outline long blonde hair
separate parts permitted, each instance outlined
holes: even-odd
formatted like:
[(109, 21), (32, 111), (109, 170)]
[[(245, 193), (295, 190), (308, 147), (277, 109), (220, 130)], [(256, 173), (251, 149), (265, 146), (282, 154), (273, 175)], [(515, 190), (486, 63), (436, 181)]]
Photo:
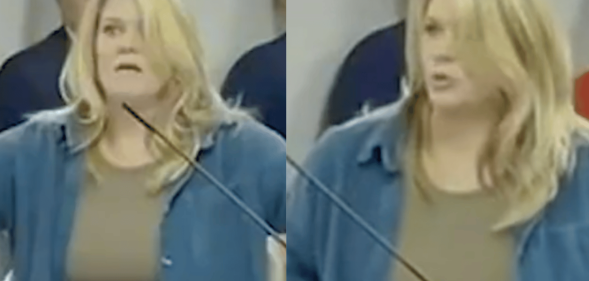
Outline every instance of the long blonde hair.
[[(492, 187), (500, 190), (510, 203), (504, 215), (494, 228), (498, 230), (521, 224), (535, 216), (556, 196), (560, 179), (573, 165), (574, 150), (573, 139), (574, 133), (588, 130), (587, 123), (575, 113), (574, 105), (572, 69), (569, 49), (548, 8), (542, 0), (456, 0), (461, 23), (455, 26), (456, 35), (456, 52), (469, 70), (476, 71), (478, 75), (501, 75), (500, 92), (505, 103), (504, 111), (479, 160), (478, 175), (481, 183), (485, 183), (483, 175), (488, 173)], [(423, 29), (425, 13), (430, 0), (412, 0), (409, 13), (407, 47), (408, 84), (411, 92), (405, 107), (409, 127), (404, 160), (409, 186), (423, 188), (432, 185), (420, 160), (429, 118), (429, 110), (424, 79), (424, 72), (420, 63), (420, 35)]]
[[(200, 140), (219, 126), (222, 122), (246, 118), (247, 114), (236, 108), (229, 108), (209, 82), (203, 61), (204, 55), (196, 31), (194, 22), (177, 0), (135, 0), (143, 17), (146, 44), (152, 49), (149, 53), (151, 62), (158, 65), (156, 71), (162, 71), (171, 75), (176, 90), (180, 90), (181, 96), (173, 111), (173, 117), (163, 130), (173, 143), (190, 155), (195, 155), (199, 147)], [(85, 133), (88, 143), (96, 143), (104, 131), (108, 120), (105, 95), (99, 86), (96, 69), (95, 44), (98, 26), (102, 12), (107, 2), (117, 0), (93, 0), (88, 3), (65, 66), (61, 92), (68, 105), (74, 107), (80, 123), (84, 125)], [(157, 193), (189, 168), (185, 161), (173, 153), (170, 148), (156, 139), (152, 139), (149, 145), (158, 157), (158, 168), (150, 184), (150, 191)], [(94, 173), (92, 158), (88, 158), (90, 172)]]

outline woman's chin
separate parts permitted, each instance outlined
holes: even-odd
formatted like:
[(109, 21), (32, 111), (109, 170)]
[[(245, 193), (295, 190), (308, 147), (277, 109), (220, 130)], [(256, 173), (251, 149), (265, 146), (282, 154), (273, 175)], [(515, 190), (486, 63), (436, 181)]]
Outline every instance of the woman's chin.
[(118, 100), (132, 100), (153, 99), (156, 95), (157, 91), (149, 91), (145, 89), (129, 88), (122, 88), (111, 91), (110, 90), (108, 95), (109, 99)]
[(430, 91), (428, 96), (431, 104), (434, 109), (447, 110), (455, 110), (464, 106), (465, 102), (463, 97), (459, 93), (447, 92), (434, 92)]
[(112, 105), (120, 105), (124, 103), (129, 105), (134, 108), (140, 108), (144, 109), (158, 106), (157, 105), (157, 95), (154, 93), (137, 92), (131, 91), (124, 92), (112, 93), (108, 96), (109, 103), (112, 103)]

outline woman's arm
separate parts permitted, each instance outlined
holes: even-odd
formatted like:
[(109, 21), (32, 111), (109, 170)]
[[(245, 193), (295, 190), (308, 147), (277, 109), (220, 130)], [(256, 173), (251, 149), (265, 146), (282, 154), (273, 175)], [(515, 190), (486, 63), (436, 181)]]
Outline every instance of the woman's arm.
[(0, 232), (0, 280), (4, 280), (4, 275), (5, 277), (9, 270), (10, 257), (9, 254), (9, 246), (7, 233), (4, 232)]
[[(262, 165), (263, 190), (266, 213), (266, 219), (270, 226), (280, 233), (286, 233), (286, 172), (285, 168), (286, 158), (286, 149), (284, 140), (280, 138), (273, 138), (265, 148), (269, 151), (269, 155)], [(275, 281), (286, 281), (285, 276), (286, 258), (282, 256), (283, 246), (273, 241), (271, 236), (268, 241), (269, 268), (270, 280)], [(280, 235), (284, 238), (287, 235)]]
[(0, 232), (8, 231), (12, 225), (13, 212), (14, 184), (13, 175), (12, 171), (14, 170), (14, 159), (13, 154), (17, 148), (15, 145), (17, 143), (18, 135), (20, 128), (6, 131), (0, 134)]
[(11, 229), (13, 224), (12, 220), (14, 216), (13, 212), (14, 208), (14, 182), (12, 170), (14, 172), (14, 157), (13, 155), (17, 148), (15, 144), (17, 143), (19, 133), (22, 129), (18, 128), (0, 133), (0, 280), (4, 280), (3, 279), (9, 269), (10, 260), (9, 245), (9, 232)]
[[(327, 212), (331, 205), (307, 179), (300, 175), (296, 175), (288, 187), (287, 202), (287, 225), (289, 229), (288, 235), (289, 239), (287, 251), (287, 281), (321, 281), (321, 264), (325, 242), (327, 236), (328, 216)], [(337, 176), (334, 172), (335, 163), (340, 152), (339, 137), (333, 128), (328, 129), (311, 152), (305, 162), (304, 167), (308, 172), (329, 187), (333, 187), (334, 180)]]
[(280, 141), (280, 143), (277, 143), (268, 148), (272, 150), (270, 158), (266, 162), (262, 171), (264, 180), (265, 193), (268, 195), (267, 197), (266, 205), (268, 209), (267, 218), (269, 224), (276, 230), (281, 233), (286, 233), (286, 172), (285, 168), (286, 158), (286, 150), (284, 141)]
[(288, 208), (287, 224), (289, 228), (289, 241), (287, 249), (287, 280), (292, 281), (320, 281), (316, 266), (316, 248), (314, 244), (315, 238), (316, 225), (315, 221), (316, 217), (316, 194), (312, 187), (305, 183), (303, 178), (297, 178), (290, 189)]

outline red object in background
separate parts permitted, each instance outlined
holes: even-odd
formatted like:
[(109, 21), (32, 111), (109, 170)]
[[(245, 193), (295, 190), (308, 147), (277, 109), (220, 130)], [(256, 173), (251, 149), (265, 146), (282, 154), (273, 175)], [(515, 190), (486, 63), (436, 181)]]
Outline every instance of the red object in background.
[(586, 72), (577, 79), (575, 84), (576, 108), (577, 112), (582, 116), (589, 119), (589, 72)]

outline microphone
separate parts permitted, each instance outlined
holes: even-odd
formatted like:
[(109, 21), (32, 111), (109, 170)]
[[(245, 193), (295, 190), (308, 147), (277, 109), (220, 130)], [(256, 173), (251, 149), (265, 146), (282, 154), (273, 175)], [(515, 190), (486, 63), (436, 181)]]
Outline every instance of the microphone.
[(322, 182), (312, 175), (298, 164), (287, 154), (286, 159), (289, 164), (310, 183), (321, 191), (325, 195), (342, 211), (356, 223), (363, 230), (370, 236), (384, 249), (393, 257), (396, 259), (420, 281), (431, 281), (431, 279), (427, 278), (420, 270), (406, 259), (381, 235), (365, 220), (359, 215), (346, 203), (337, 195), (328, 188)]
[(286, 249), (286, 242), (279, 236), (280, 234), (270, 226), (244, 202), (239, 197), (220, 182), (197, 162), (187, 155), (170, 141), (166, 136), (146, 121), (127, 104), (123, 102), (122, 107), (151, 132), (158, 136), (163, 141), (181, 157), (187, 161), (193, 169), (199, 172), (220, 191), (233, 203), (241, 209), (245, 213), (260, 227), (278, 243)]

